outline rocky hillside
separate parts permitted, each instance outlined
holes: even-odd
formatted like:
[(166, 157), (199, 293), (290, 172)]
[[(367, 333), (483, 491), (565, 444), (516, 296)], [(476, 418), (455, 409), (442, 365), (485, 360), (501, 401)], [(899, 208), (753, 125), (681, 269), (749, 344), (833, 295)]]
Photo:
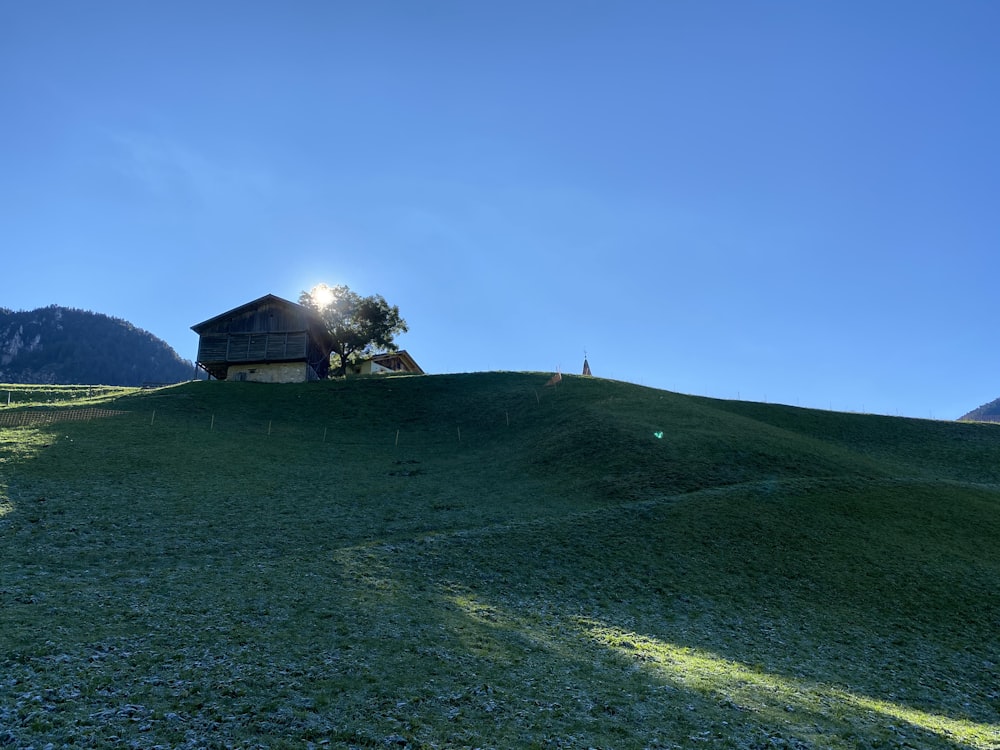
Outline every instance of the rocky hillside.
[(1000, 398), (979, 407), (960, 417), (960, 420), (965, 421), (996, 422), (1000, 422)]
[(184, 381), (193, 378), (194, 364), (183, 359), (164, 341), (124, 320), (93, 312), (53, 305), (31, 311), (16, 311), (0, 308), (0, 382), (54, 384), (97, 384), (135, 386), (148, 382), (169, 383)]

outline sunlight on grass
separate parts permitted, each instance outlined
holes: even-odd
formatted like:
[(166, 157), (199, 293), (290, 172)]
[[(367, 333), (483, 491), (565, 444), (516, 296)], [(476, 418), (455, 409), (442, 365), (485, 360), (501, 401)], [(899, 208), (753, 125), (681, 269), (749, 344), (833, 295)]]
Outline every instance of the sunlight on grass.
[(779, 675), (765, 673), (703, 650), (682, 647), (602, 623), (581, 618), (577, 621), (591, 640), (638, 664), (640, 669), (666, 678), (676, 684), (695, 691), (713, 693), (753, 712), (794, 714), (799, 711), (828, 716), (845, 713), (871, 712), (911, 725), (917, 729), (936, 734), (949, 741), (960, 742), (972, 748), (991, 750), (1000, 746), (1000, 725), (982, 724), (921, 711), (894, 703)]
[(15, 475), (18, 465), (36, 457), (53, 439), (49, 433), (40, 429), (22, 427), (18, 428), (0, 428), (0, 518), (10, 515), (15, 507), (10, 497), (11, 491), (11, 481)]
[(873, 711), (937, 734), (947, 739), (967, 743), (972, 747), (996, 750), (1000, 745), (1000, 725), (992, 724), (980, 724), (929, 713), (886, 701), (856, 695), (840, 691), (829, 691), (830, 695), (841, 698), (844, 702), (868, 711)]
[(0, 419), (0, 741), (3, 747), (85, 746), (673, 748), (998, 750), (995, 583), (1000, 576), (996, 507), (1000, 477), (1000, 431), (712, 402), (566, 375), (557, 391), (541, 389), (549, 374), (448, 375), (276, 385), (203, 382), (108, 398), (88, 389), (24, 388), (2, 415), (126, 411), (118, 418), (56, 423)]
[(48, 385), (32, 385), (0, 384), (0, 410), (16, 409), (27, 407), (49, 407), (56, 406), (73, 407), (96, 406), (112, 403), (119, 398), (141, 392), (139, 387), (111, 386)]
[(0, 471), (8, 475), (13, 472), (15, 466), (36, 457), (42, 450), (54, 441), (53, 436), (43, 428), (21, 427), (10, 429), (0, 428)]

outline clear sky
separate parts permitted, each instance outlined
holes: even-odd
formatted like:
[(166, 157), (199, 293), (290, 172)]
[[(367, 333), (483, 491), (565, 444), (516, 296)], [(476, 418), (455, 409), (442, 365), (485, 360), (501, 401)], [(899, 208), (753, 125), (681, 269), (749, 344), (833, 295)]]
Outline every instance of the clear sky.
[(580, 372), (585, 350), (595, 374), (685, 393), (920, 417), (953, 418), (1000, 395), (1000, 351), (996, 345), (1000, 283), (1000, 4), (991, 0), (545, 1), (249, 2), (0, 0), (0, 306), (21, 311), (56, 303), (125, 318), (194, 359), (198, 340), (189, 326), (270, 292), (291, 299), (320, 281), (398, 303), (412, 330), (398, 342), (432, 373), (505, 369)]

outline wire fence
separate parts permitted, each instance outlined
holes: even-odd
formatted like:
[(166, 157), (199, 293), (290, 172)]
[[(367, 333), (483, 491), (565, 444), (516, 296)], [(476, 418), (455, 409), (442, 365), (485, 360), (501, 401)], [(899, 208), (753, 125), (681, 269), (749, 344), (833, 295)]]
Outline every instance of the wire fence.
[[(268, 441), (278, 444), (290, 441), (300, 445), (319, 444), (332, 448), (407, 449), (452, 446), (462, 448), (515, 440), (524, 433), (528, 420), (524, 413), (501, 409), (488, 414), (468, 414), (459, 419), (434, 415), (396, 420), (384, 415), (376, 419), (363, 419), (355, 416), (324, 418), (291, 418), (281, 415), (269, 416), (221, 411), (199, 415), (172, 413), (168, 411), (130, 412), (129, 422), (133, 430), (140, 427), (151, 432), (186, 436), (193, 439), (211, 438)], [(532, 435), (537, 428), (533, 426), (528, 432)]]
[(413, 412), (400, 415), (353, 410), (341, 414), (303, 413), (301, 409), (268, 408), (257, 411), (245, 408), (146, 409), (84, 408), (67, 405), (63, 408), (43, 405), (0, 410), (0, 428), (44, 428), (61, 423), (82, 422), (115, 417), (110, 428), (134, 439), (139, 432), (159, 433), (163, 438), (187, 440), (213, 440), (264, 441), (275, 444), (325, 445), (330, 448), (387, 449), (427, 449), (450, 446), (470, 448), (501, 444), (507, 447), (518, 445), (524, 436), (535, 432), (540, 409), (545, 410), (559, 389), (540, 385), (488, 404), (473, 401), (464, 406), (436, 409), (419, 405)]
[(223, 409), (201, 413), (177, 413), (169, 409), (144, 411), (101, 408), (67, 409), (23, 409), (0, 412), (0, 429), (50, 428), (63, 423), (78, 423), (114, 418), (112, 430), (122, 432), (122, 439), (134, 440), (140, 434), (148, 432), (151, 439), (192, 440), (215, 440), (263, 443), (325, 446), (332, 449), (429, 449), (448, 446), (471, 448), (490, 445), (518, 443), (530, 418), (524, 411), (513, 408), (457, 415), (430, 414), (397, 420), (385, 415), (378, 418), (362, 415), (304, 417), (300, 415), (257, 413)]
[(0, 427), (39, 426), (71, 421), (86, 421), (123, 415), (129, 413), (125, 411), (101, 408), (86, 408), (82, 409), (55, 409), (21, 410), (0, 412)]

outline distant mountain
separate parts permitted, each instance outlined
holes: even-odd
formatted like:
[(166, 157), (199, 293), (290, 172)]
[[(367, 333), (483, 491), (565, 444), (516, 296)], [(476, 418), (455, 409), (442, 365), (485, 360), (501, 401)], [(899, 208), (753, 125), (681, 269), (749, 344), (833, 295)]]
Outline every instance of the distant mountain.
[(1000, 398), (981, 406), (959, 418), (961, 421), (1000, 422)]
[(194, 364), (184, 360), (164, 341), (124, 320), (93, 312), (53, 305), (31, 311), (15, 311), (0, 307), (0, 382), (52, 384), (92, 384), (137, 386), (147, 382), (170, 383), (190, 380), (194, 375)]

